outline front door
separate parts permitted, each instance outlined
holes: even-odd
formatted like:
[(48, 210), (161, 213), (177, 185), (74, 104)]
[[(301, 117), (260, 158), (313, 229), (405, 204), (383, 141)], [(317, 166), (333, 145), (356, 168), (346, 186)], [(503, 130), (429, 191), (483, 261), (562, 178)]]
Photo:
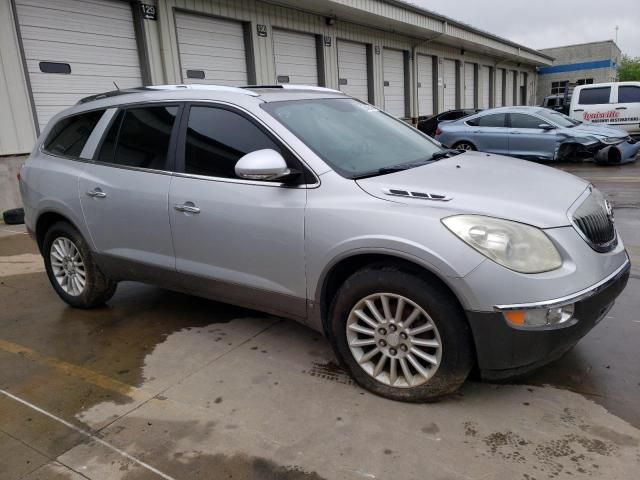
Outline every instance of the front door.
[(121, 110), (115, 117), (93, 162), (88, 164), (79, 181), (79, 190), (82, 208), (92, 240), (98, 253), (112, 260), (125, 260), (124, 265), (134, 262), (165, 269), (174, 270), (175, 264), (168, 213), (168, 196), (171, 177), (168, 165), (172, 134), (179, 106), (161, 106), (138, 107)]
[(539, 127), (542, 123), (549, 125), (548, 122), (535, 116), (521, 113), (510, 113), (510, 124), (508, 140), (509, 142), (509, 155), (520, 158), (538, 160), (553, 160), (556, 146), (556, 128), (546, 130)]
[(506, 122), (506, 113), (496, 113), (480, 116), (466, 122), (470, 127), (472, 140), (477, 150), (485, 152), (508, 155), (508, 130)]
[(186, 288), (200, 294), (277, 313), (288, 313), (301, 318), (306, 316), (306, 288), (304, 242), (304, 218), (307, 194), (305, 187), (287, 186), (272, 182), (247, 181), (238, 178), (234, 171), (235, 164), (244, 154), (267, 148), (279, 151), (287, 158), (286, 150), (253, 120), (243, 113), (227, 107), (217, 107), (194, 104), (190, 106), (184, 139), (178, 147), (178, 172), (172, 181), (169, 198), (171, 223), (175, 249), (177, 271), (185, 274)]

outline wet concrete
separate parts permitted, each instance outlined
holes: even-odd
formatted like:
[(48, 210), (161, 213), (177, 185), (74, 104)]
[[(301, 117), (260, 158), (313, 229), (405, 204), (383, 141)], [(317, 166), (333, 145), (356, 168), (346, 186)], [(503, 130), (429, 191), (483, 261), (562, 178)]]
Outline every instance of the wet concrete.
[[(49, 285), (41, 264), (26, 256), (36, 254), (35, 246), (19, 227), (0, 226), (0, 265), (9, 265), (0, 272), (0, 388), (28, 403), (21, 403), (0, 393), (0, 479), (111, 479), (182, 478), (314, 480), (324, 478), (536, 479), (581, 478), (632, 479), (640, 469), (640, 352), (638, 348), (640, 276), (635, 268), (628, 287), (607, 317), (565, 357), (516, 384), (498, 385), (468, 382), (458, 394), (434, 405), (405, 405), (376, 397), (358, 388), (336, 364), (328, 344), (318, 334), (296, 324), (256, 312), (132, 283), (123, 283), (109, 306), (91, 311), (72, 310), (60, 302)], [(587, 164), (559, 166), (592, 180), (614, 200), (619, 229), (635, 264), (640, 265), (640, 166), (603, 168)]]

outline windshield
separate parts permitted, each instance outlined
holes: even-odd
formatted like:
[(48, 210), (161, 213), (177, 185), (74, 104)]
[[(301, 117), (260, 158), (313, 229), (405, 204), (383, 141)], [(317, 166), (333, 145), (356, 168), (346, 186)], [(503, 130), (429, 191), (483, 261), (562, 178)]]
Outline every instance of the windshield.
[(384, 169), (393, 166), (429, 160), (434, 154), (442, 150), (441, 146), (404, 122), (396, 119), (365, 103), (349, 98), (335, 98), (331, 99), (314, 99), (266, 103), (261, 106), (307, 145), (339, 174), (348, 178), (354, 178), (369, 174), (384, 173)]
[(554, 111), (546, 109), (542, 109), (535, 113), (556, 125), (563, 128), (573, 127), (580, 124), (581, 122), (573, 119), (559, 112)]

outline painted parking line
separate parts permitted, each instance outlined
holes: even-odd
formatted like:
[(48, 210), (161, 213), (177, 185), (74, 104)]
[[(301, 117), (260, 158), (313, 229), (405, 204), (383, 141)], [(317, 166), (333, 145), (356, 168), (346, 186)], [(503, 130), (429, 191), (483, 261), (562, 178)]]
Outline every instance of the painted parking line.
[(118, 448), (90, 432), (80, 428), (49, 412), (21, 398), (0, 388), (0, 394), (1, 394), (49, 418), (88, 438), (105, 447), (132, 462), (138, 465), (160, 477), (166, 480), (177, 480), (170, 476), (141, 460)]
[(66, 375), (70, 375), (97, 386), (103, 389), (111, 391), (138, 401), (147, 401), (153, 394), (102, 374), (55, 358), (43, 355), (29, 348), (1, 339), (0, 340), (0, 350), (9, 353), (18, 355), (35, 363), (58, 370)]

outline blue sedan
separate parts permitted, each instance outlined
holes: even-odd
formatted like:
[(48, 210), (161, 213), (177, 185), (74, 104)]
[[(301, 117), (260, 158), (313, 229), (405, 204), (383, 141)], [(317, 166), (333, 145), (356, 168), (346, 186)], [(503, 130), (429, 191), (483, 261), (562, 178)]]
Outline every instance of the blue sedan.
[(634, 161), (640, 156), (640, 141), (633, 140), (625, 131), (606, 126), (585, 125), (561, 113), (539, 107), (529, 107), (523, 106), (490, 109), (455, 121), (440, 123), (435, 138), (453, 149), (474, 150), (512, 156), (524, 159), (542, 161), (570, 161), (593, 157), (597, 163), (622, 163)]

